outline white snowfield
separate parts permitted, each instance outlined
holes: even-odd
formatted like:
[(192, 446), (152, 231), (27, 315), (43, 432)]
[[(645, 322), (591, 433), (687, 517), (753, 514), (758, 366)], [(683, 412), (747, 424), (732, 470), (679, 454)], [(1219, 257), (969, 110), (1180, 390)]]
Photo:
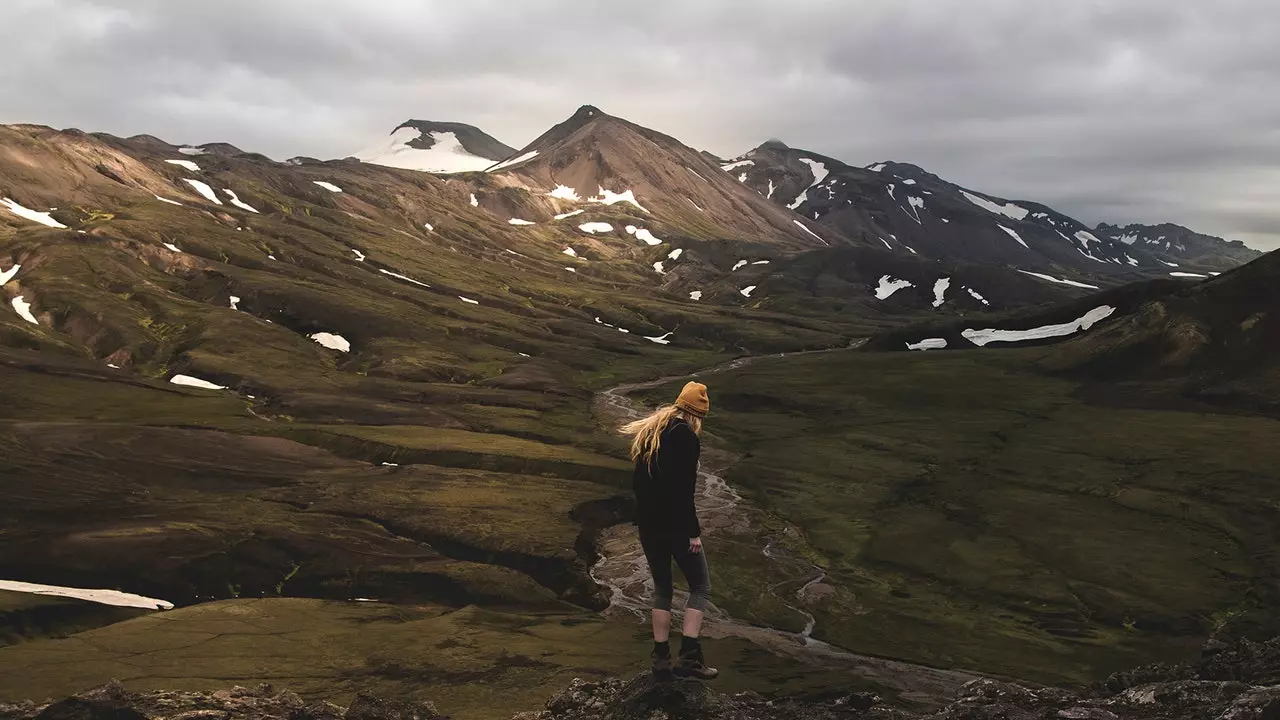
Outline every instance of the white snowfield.
[(740, 293), (743, 297), (750, 298), (752, 294), (757, 288), (759, 286), (753, 285), (740, 289)]
[(0, 590), (14, 592), (77, 599), (109, 606), (167, 610), (175, 607), (171, 602), (113, 590), (64, 587), (5, 580), (0, 580)]
[(626, 202), (631, 204), (642, 211), (649, 212), (647, 209), (640, 205), (634, 195), (633, 191), (629, 189), (622, 193), (615, 193), (606, 189), (602, 186), (598, 186), (599, 192), (598, 196), (588, 198), (588, 202), (609, 205), (613, 205), (622, 202)]
[(216, 204), (221, 205), (223, 204), (211, 187), (207, 183), (192, 179), (183, 179), (202, 196), (206, 199)]
[(792, 203), (788, 205), (788, 208), (795, 210), (808, 199), (808, 190), (818, 185), (829, 175), (829, 171), (823, 163), (807, 158), (801, 158), (800, 162), (804, 163), (809, 166), (814, 178), (810, 185), (803, 190)]
[(967, 329), (962, 332), (962, 336), (980, 347), (993, 342), (1017, 342), (1067, 336), (1089, 328), (1114, 314), (1116, 308), (1105, 305), (1095, 308), (1072, 322), (1054, 325), (1047, 325), (1027, 330)]
[(634, 234), (636, 238), (643, 241), (650, 246), (655, 246), (661, 244), (663, 241), (652, 234), (652, 232), (644, 228), (637, 228)]
[(229, 298), (229, 305), (230, 309), (238, 311), (239, 309), (238, 305), (242, 298), (232, 295)]
[(555, 189), (546, 194), (550, 197), (572, 201), (581, 201), (581, 198), (574, 188), (567, 186), (558, 184)]
[(525, 162), (532, 159), (539, 154), (537, 150), (527, 152), (516, 157), (505, 160), (489, 168), (486, 172), (494, 172)]
[(1182, 278), (1205, 278), (1209, 277), (1208, 275), (1197, 273), (1175, 271), (1169, 273), (1171, 277)]
[(434, 231), (434, 226), (430, 223), (424, 223), (424, 227), (429, 231)]
[(241, 201), (233, 190), (229, 189), (224, 189), (224, 193), (229, 197), (233, 206), (255, 213), (259, 213), (256, 209)]
[(997, 224), (999, 228), (1012, 237), (1024, 247), (1029, 249), (1029, 247), (1016, 231), (1003, 225)]
[(754, 266), (765, 265), (771, 264), (769, 260), (760, 260), (750, 263)]
[(733, 272), (747, 265), (748, 265), (748, 261), (744, 259), (745, 260), (740, 260), (732, 267), (731, 272)]
[(178, 153), (189, 156), (198, 156), (207, 154), (208, 151), (198, 147), (178, 147)]
[(870, 172), (881, 172), (887, 166), (883, 163), (878, 163), (867, 168)]
[(469, 199), (470, 205), (474, 207), (479, 207), (479, 202), (475, 194), (471, 193)]
[(339, 335), (326, 332), (322, 332), (311, 335), (310, 338), (317, 343), (329, 349), (345, 353), (350, 353), (350, 343), (346, 339)]
[(6, 207), (9, 211), (18, 216), (38, 223), (49, 227), (66, 229), (64, 228), (68, 227), (53, 219), (48, 212), (38, 212), (27, 208), (9, 198), (0, 199), (0, 204)]
[(561, 220), (581, 214), (586, 211), (579, 209), (572, 211), (555, 215), (553, 219)]
[(16, 296), (11, 302), (12, 307), (21, 318), (29, 323), (39, 325), (38, 321), (31, 312), (31, 304), (27, 302), (23, 296)]
[(668, 254), (667, 258), (674, 261), (679, 259), (683, 253), (683, 249), (678, 248), (678, 249), (673, 250)]
[(990, 305), (989, 301), (984, 298), (981, 294), (971, 288), (966, 288), (966, 291), (975, 299), (979, 301), (985, 305)]
[(927, 338), (915, 343), (906, 343), (907, 350), (919, 350), (921, 351), (935, 349), (945, 349), (948, 344), (946, 338)]
[(199, 166), (194, 162), (189, 160), (173, 159), (165, 160), (166, 163), (179, 166), (192, 172), (200, 172), (201, 170)]
[(208, 381), (184, 374), (179, 374), (170, 379), (171, 384), (210, 390), (225, 390), (227, 388)]
[(179, 206), (183, 206), (182, 203), (169, 199), (163, 197), (158, 195), (154, 195), (155, 199), (165, 203), (174, 205)]
[(934, 289), (934, 296), (933, 307), (937, 308), (944, 304), (945, 300), (945, 295), (950, 285), (950, 278), (941, 278), (935, 282)]
[(663, 261), (653, 262), (653, 269), (659, 274), (666, 274)]
[(973, 204), (983, 208), (993, 213), (1003, 215), (1014, 220), (1023, 220), (1029, 214), (1028, 210), (1012, 203), (999, 204), (986, 198), (975, 195), (961, 189), (961, 194), (969, 201)]
[(810, 235), (819, 240), (825, 245), (830, 245), (827, 241), (806, 226), (798, 220), (793, 220), (793, 222), (803, 230)]
[(16, 264), (8, 270), (0, 272), (0, 288), (15, 277), (21, 268), (21, 264)]
[(1017, 272), (1055, 283), (1088, 289), (1099, 290), (1098, 286), (1083, 283), (1063, 278), (1059, 278), (1039, 273), (1021, 270)]
[(753, 160), (742, 160), (734, 162), (721, 166), (721, 169), (727, 172), (730, 172), (740, 167), (751, 165), (755, 164)]
[[(430, 288), (432, 286), (401, 274), (384, 269), (380, 269), (380, 273), (424, 287)], [(513, 252), (512, 254), (518, 254)]]
[(579, 229), (584, 232), (590, 234), (609, 232), (612, 232), (614, 228), (611, 224), (603, 222), (589, 222), (579, 225)]
[(1102, 244), (1102, 241), (1090, 232), (1082, 230), (1075, 233), (1075, 236), (1087, 249), (1088, 243), (1092, 242)]
[(887, 299), (900, 290), (913, 286), (912, 282), (902, 279), (897, 279), (893, 278), (889, 275), (883, 275), (879, 280), (875, 295), (877, 299), (883, 300)]
[(702, 291), (693, 291), (689, 293), (690, 300), (699, 301), (702, 299), (703, 293)]
[(669, 338), (674, 334), (671, 332), (669, 332), (664, 335), (657, 337), (645, 337), (645, 339), (658, 344), (665, 345), (669, 345), (670, 341)]
[(171, 251), (179, 253), (184, 252), (173, 243), (166, 242), (162, 245)]
[(356, 258), (357, 262), (365, 262), (367, 257), (363, 252), (354, 248), (349, 248)]
[(465, 303), (473, 305), (480, 305), (479, 301), (462, 296), (458, 296), (458, 299)]
[(324, 189), (334, 193), (342, 193), (343, 191), (341, 188), (331, 183), (324, 181), (313, 181), (313, 183)]
[(474, 155), (466, 150), (453, 132), (432, 131), (429, 136), (435, 141), (429, 149), (412, 148), (409, 143), (422, 137), (421, 131), (410, 127), (402, 127), (393, 132), (386, 141), (354, 155), (363, 162), (387, 167), (443, 174), (484, 171), (494, 165), (494, 160)]
[(534, 222), (518, 218), (512, 218), (508, 220), (508, 224), (516, 226), (525, 226), (537, 224)]

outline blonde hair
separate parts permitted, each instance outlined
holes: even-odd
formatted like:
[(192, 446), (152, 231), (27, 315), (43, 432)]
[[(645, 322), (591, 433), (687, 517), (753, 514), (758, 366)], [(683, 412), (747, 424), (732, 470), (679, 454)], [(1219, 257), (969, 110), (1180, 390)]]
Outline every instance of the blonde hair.
[(663, 432), (674, 418), (679, 418), (687, 422), (695, 434), (700, 434), (702, 427), (702, 420), (691, 413), (673, 405), (668, 405), (659, 408), (647, 417), (626, 424), (619, 429), (620, 433), (633, 436), (630, 452), (630, 456), (633, 462), (642, 459), (651, 464), (659, 451)]

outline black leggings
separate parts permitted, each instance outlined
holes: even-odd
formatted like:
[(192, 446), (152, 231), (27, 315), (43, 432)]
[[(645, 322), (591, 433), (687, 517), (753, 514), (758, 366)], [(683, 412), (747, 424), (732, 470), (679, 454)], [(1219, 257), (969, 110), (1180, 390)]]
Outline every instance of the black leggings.
[(701, 553), (690, 553), (688, 538), (673, 538), (665, 531), (646, 531), (642, 529), (639, 536), (654, 583), (653, 609), (670, 611), (674, 589), (673, 584), (672, 560), (679, 567), (689, 586), (690, 592), (685, 609), (705, 610), (709, 600), (710, 582), (705, 548)]

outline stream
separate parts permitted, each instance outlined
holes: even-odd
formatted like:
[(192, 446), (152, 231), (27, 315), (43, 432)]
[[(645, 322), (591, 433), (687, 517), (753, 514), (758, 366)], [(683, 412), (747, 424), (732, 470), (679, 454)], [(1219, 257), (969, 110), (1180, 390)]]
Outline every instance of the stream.
[[(827, 581), (826, 570), (813, 564), (801, 578), (782, 566), (794, 567), (798, 561), (776, 550), (772, 538), (761, 548), (761, 555), (777, 564), (782, 575), (770, 590), (777, 600), (806, 620), (800, 633), (737, 620), (713, 603), (706, 609), (706, 637), (734, 637), (747, 640), (775, 652), (805, 662), (848, 668), (854, 674), (898, 691), (901, 697), (928, 703), (950, 698), (961, 684), (977, 677), (970, 673), (939, 669), (854, 653), (812, 637), (818, 625), (815, 616), (804, 608), (805, 597)], [(647, 565), (634, 526), (625, 523), (605, 530), (598, 540), (600, 557), (590, 570), (591, 579), (611, 592), (606, 616), (648, 621), (652, 588)], [(738, 460), (733, 454), (704, 444), (695, 501), (712, 563), (715, 557), (715, 536), (723, 534), (742, 534), (751, 528), (747, 502), (721, 475)], [(687, 375), (665, 377), (645, 382), (623, 384), (596, 394), (595, 410), (598, 421), (610, 430), (642, 416), (648, 409), (635, 406), (628, 395), (671, 383), (732, 371), (760, 361), (850, 350), (861, 346), (866, 340), (857, 340), (845, 348), (745, 357)], [(798, 592), (783, 596), (777, 589), (804, 580)], [(686, 594), (678, 591), (674, 606), (682, 607)]]

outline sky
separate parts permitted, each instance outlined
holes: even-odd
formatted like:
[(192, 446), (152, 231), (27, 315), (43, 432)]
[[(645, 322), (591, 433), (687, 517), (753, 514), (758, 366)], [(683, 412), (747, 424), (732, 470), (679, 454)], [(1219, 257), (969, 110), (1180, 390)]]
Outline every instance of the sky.
[(227, 142), (274, 157), (341, 158), (373, 144), (407, 118), (467, 122), (518, 148), (586, 103), (729, 158), (772, 138), (860, 166), (883, 160), (911, 162), (958, 184), (996, 196), (1042, 202), (1088, 223), (1174, 222), (1268, 250), (1280, 246), (1280, 4), (1272, 0), (731, 0), (454, 0), (2, 0), (0, 42), (9, 60), (0, 65), (0, 123), (25, 122), (123, 135), (151, 134), (175, 143)]

